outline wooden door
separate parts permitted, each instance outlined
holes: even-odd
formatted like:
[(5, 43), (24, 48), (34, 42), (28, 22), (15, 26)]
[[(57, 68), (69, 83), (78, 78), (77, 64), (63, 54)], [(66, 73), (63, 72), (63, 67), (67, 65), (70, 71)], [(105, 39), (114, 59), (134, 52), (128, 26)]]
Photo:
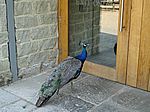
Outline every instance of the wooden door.
[(150, 6), (150, 1), (148, 0), (132, 0), (131, 20), (130, 26), (130, 30), (129, 47), (128, 63), (127, 80), (127, 84), (131, 86), (150, 91), (150, 9), (149, 4)]
[(128, 51), (130, 31), (130, 25), (131, 7), (131, 0), (120, 0), (118, 23), (118, 31), (117, 48), (117, 56), (116, 65), (116, 69), (101, 65), (98, 65), (94, 63), (90, 62), (86, 62), (84, 67), (83, 71), (99, 76), (104, 78), (119, 82), (125, 84), (126, 84), (127, 73)]
[[(94, 75), (108, 79), (115, 81), (117, 81), (125, 84), (126, 80), (127, 72), (127, 65), (128, 47), (130, 23), (130, 16), (131, 4), (130, 0), (125, 0), (121, 0), (120, 5), (120, 9), (123, 8), (123, 10), (118, 11), (120, 12), (119, 17), (119, 27), (120, 25), (120, 17), (122, 16), (122, 21), (123, 19), (122, 26), (122, 30), (121, 32), (119, 28), (118, 31), (118, 40), (117, 57), (117, 62), (116, 69), (101, 65), (96, 64), (88, 61), (85, 62), (84, 66), (83, 71)], [(67, 11), (68, 11), (68, 0), (59, 0), (58, 6), (59, 12), (58, 14), (59, 18), (59, 46), (60, 52), (59, 59), (61, 60), (67, 57), (68, 53), (67, 48), (68, 50), (68, 15), (69, 15)], [(122, 1), (123, 1), (123, 5), (122, 6)], [(120, 11), (124, 11), (122, 12)], [(122, 15), (120, 14), (122, 13)]]

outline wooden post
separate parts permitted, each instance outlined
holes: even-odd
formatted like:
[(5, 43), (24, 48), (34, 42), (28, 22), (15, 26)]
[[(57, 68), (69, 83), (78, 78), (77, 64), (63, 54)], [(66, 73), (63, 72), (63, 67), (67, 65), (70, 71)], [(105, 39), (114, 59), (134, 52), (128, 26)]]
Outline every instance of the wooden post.
[(141, 35), (140, 42), (139, 55), (138, 72), (137, 83), (137, 87), (145, 90), (149, 90), (150, 92), (150, 6), (149, 8), (150, 4), (150, 0), (144, 0), (143, 4), (142, 13), (143, 11), (141, 21), (142, 21), (141, 26), (141, 33), (140, 37)]
[(59, 62), (66, 58), (68, 55), (68, 39), (69, 41), (68, 36), (68, 2), (70, 1), (66, 0), (58, 0), (58, 22), (59, 26), (58, 24), (59, 28)]
[(127, 83), (128, 85), (136, 87), (137, 79), (138, 66), (139, 54), (140, 41), (141, 33), (141, 28), (142, 22), (141, 24), (142, 20), (141, 22), (142, 16), (142, 10), (143, 0), (132, 0), (132, 4), (131, 19), (130, 31), (129, 48), (128, 61), (127, 78)]
[[(118, 32), (117, 47), (117, 60), (116, 64), (117, 62), (116, 67), (117, 77), (117, 81), (124, 84), (126, 83), (127, 71), (127, 63), (128, 57), (127, 59), (128, 55), (128, 43), (129, 39), (130, 27), (130, 18), (131, 12), (130, 14), (131, 10), (131, 0), (124, 0), (124, 4), (123, 19), (123, 23), (122, 28), (123, 26), (122, 32), (120, 31), (120, 27), (118, 27)], [(118, 26), (120, 26), (120, 22), (121, 10), (120, 11), (119, 17), (118, 21), (119, 19), (119, 23)], [(120, 2), (120, 9), (123, 8), (121, 6), (121, 4), (122, 0)]]

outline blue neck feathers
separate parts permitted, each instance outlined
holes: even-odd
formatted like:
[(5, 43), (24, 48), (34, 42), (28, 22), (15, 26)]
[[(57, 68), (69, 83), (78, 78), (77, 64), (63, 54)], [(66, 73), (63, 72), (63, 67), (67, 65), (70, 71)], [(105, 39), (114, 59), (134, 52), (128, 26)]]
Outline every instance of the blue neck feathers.
[(82, 50), (81, 54), (77, 55), (75, 58), (79, 59), (83, 64), (85, 60), (86, 60), (87, 56), (87, 54), (86, 47), (83, 47)]

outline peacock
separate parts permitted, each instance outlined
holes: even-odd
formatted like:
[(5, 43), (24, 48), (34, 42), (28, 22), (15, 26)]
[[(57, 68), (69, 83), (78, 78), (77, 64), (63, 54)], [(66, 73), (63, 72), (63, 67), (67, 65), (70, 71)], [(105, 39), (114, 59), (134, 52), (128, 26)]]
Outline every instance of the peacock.
[(43, 83), (39, 92), (39, 97), (36, 103), (37, 108), (38, 107), (40, 107), (44, 104), (56, 93), (58, 94), (59, 93), (59, 89), (62, 88), (62, 87), (70, 82), (71, 82), (71, 86), (73, 85), (72, 80), (77, 79), (80, 74), (82, 70), (83, 65), (87, 57), (87, 53), (86, 46), (87, 48), (88, 44), (81, 43), (82, 47), (82, 52), (78, 55), (74, 57), (69, 57), (67, 58), (63, 61), (57, 66), (54, 69), (50, 74), (47, 80)]

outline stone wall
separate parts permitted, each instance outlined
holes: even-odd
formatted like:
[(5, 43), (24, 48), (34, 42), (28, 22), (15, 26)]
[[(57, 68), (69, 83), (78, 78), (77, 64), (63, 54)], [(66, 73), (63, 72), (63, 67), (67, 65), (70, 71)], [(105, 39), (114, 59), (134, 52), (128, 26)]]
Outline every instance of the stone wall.
[[(19, 78), (27, 77), (38, 74), (45, 70), (49, 69), (54, 66), (56, 65), (58, 57), (58, 43), (57, 12), (57, 0), (14, 0), (14, 13), (15, 27), (16, 35), (17, 57), (17, 61), (19, 73)], [(4, 84), (7, 80), (11, 80), (12, 77), (11, 77), (9, 61), (8, 57), (8, 44), (7, 46), (8, 38), (7, 26), (6, 11), (6, 7), (5, 0), (0, 0), (0, 86)]]
[[(80, 41), (85, 42), (90, 44), (90, 46), (88, 48), (88, 53), (89, 55), (93, 54), (98, 53), (99, 47), (99, 36), (100, 28), (99, 24), (100, 16), (100, 9), (99, 5), (95, 5), (91, 2), (89, 2), (86, 4), (81, 4), (87, 2), (80, 2), (80, 0), (70, 0), (69, 3), (69, 55), (74, 56), (78, 54), (81, 50), (81, 46), (79, 46), (79, 43)], [(84, 0), (86, 1), (88, 0)]]
[(19, 76), (22, 77), (26, 77), (28, 76), (37, 74), (41, 72), (46, 69), (50, 68), (56, 64), (56, 60), (58, 55), (58, 49), (57, 45), (58, 39), (57, 18), (57, 0), (15, 0), (14, 3), (15, 23), (16, 30), (17, 50), (17, 55), (19, 72)]
[(10, 68), (8, 56), (8, 43), (7, 45), (8, 39), (7, 25), (6, 16), (6, 7), (5, 0), (0, 0), (0, 85), (3, 85), (5, 81), (6, 81), (11, 78), (10, 75)]

